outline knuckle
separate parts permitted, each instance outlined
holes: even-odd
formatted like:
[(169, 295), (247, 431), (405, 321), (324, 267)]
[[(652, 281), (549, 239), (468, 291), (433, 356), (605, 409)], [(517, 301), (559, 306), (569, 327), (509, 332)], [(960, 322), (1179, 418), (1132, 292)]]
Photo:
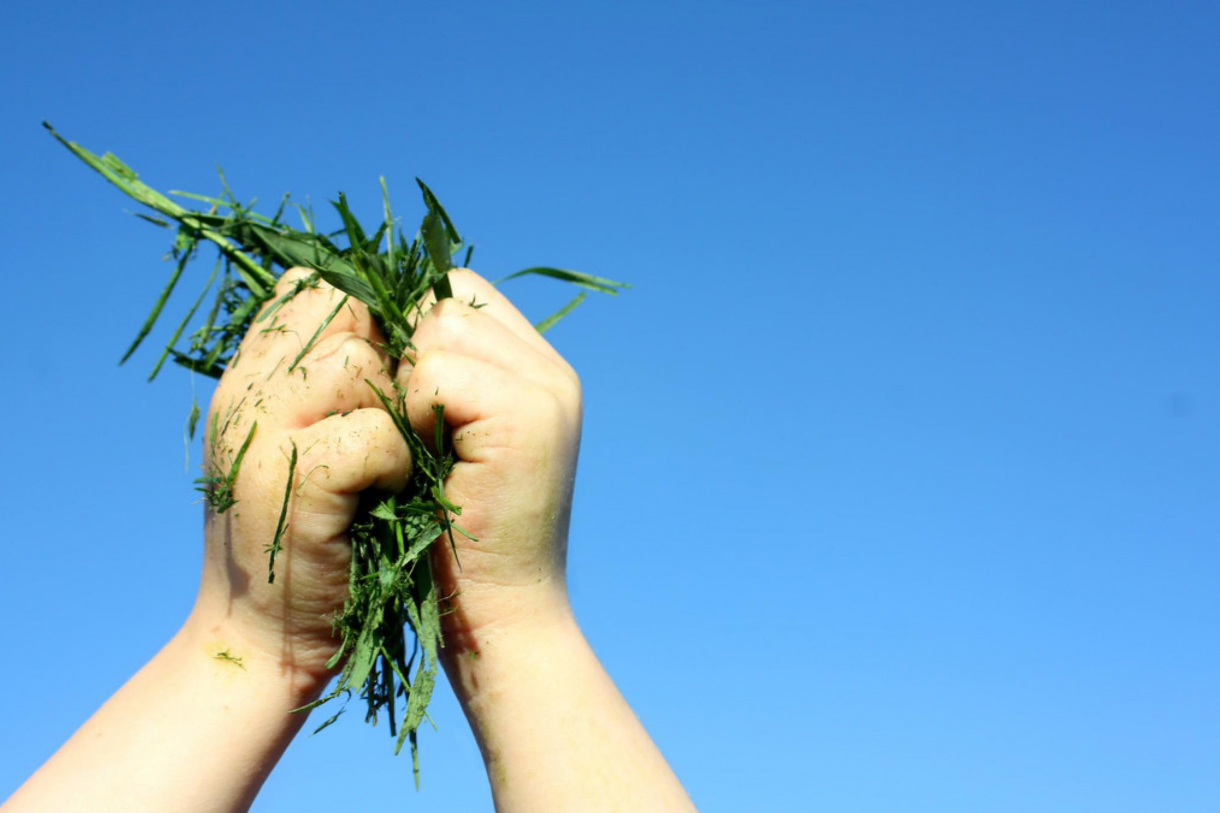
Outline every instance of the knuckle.
[(579, 416), (582, 410), (583, 398), (583, 392), (582, 383), (578, 374), (573, 367), (565, 361), (562, 361), (562, 368), (556, 386), (555, 394), (558, 399), (564, 406), (567, 414)]
[(293, 267), (285, 271), (280, 277), (276, 285), (276, 290), (278, 294), (284, 294), (288, 292), (301, 282), (310, 276), (314, 272), (309, 269), (301, 267)]
[(381, 358), (371, 343), (363, 337), (353, 333), (347, 333), (341, 342), (337, 345), (335, 355), (343, 354), (343, 361), (345, 366), (349, 363), (358, 363), (363, 366), (371, 366), (375, 367), (381, 364)]
[(411, 369), (407, 384), (406, 396), (409, 402), (424, 398), (431, 398), (434, 390), (438, 388), (438, 383), (442, 375), (442, 370), (445, 365), (445, 354), (439, 350), (422, 354), (416, 359)]
[(530, 431), (550, 440), (539, 448), (553, 449), (556, 440), (578, 436), (581, 422), (581, 409), (579, 399), (574, 399), (571, 394), (546, 388), (541, 392), (545, 393), (531, 405), (529, 424), (533, 427)]
[(353, 427), (366, 445), (373, 447), (384, 447), (389, 443), (401, 440), (395, 424), (389, 413), (379, 406), (355, 410), (345, 419), (353, 421)]
[(323, 338), (307, 355), (307, 359), (315, 363), (325, 362), (333, 364), (339, 368), (351, 371), (353, 367), (357, 369), (376, 370), (383, 367), (383, 359), (369, 340), (353, 332), (345, 331)]
[(431, 333), (434, 344), (440, 347), (453, 347), (460, 346), (469, 332), (468, 315), (459, 303), (451, 299), (447, 299), (435, 306), (431, 312)]
[(451, 288), (456, 299), (466, 302), (474, 292), (481, 278), (475, 272), (465, 268), (454, 268), (449, 273)]
[(368, 421), (372, 430), (379, 435), (390, 433), (397, 435), (396, 425), (388, 412), (382, 408), (379, 407), (360, 411), (366, 421)]
[(563, 422), (567, 419), (569, 411), (569, 407), (565, 400), (560, 393), (552, 390), (546, 390), (547, 397), (544, 401), (545, 411), (543, 416), (549, 425)]
[(498, 297), (498, 293), (493, 285), (479, 274), (469, 269), (455, 269), (451, 274), (451, 284), (454, 294), (454, 298), (466, 306), (480, 305), (485, 306), (492, 304)]

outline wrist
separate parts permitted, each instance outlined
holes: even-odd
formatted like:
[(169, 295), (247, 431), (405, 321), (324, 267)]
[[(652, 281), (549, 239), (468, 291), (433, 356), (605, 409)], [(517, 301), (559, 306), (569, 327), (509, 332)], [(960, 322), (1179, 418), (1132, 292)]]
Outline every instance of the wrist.
[(450, 598), (441, 600), (441, 618), (444, 641), (444, 654), (451, 656), (478, 657), (487, 645), (523, 642), (541, 628), (559, 624), (571, 618), (572, 612), (566, 585), (561, 579), (554, 579), (528, 585), (488, 585), (466, 582), (457, 587)]
[[(561, 651), (585, 645), (565, 590), (551, 589), (523, 592), (517, 587), (509, 596), (497, 596), (495, 614), (485, 612), (489, 603), (476, 600), (487, 597), (464, 594), (456, 598), (451, 612), (445, 616), (444, 643), (441, 659), (458, 698), (465, 705), (478, 703), (482, 694), (495, 694), (520, 672), (521, 663), (534, 659), (548, 659)], [(470, 603), (476, 606), (478, 613), (467, 613)], [(462, 598), (467, 599), (467, 607), (463, 608)]]
[(270, 701), (274, 708), (290, 711), (311, 702), (320, 696), (334, 673), (323, 666), (328, 655), (308, 651), (314, 648), (281, 635), (276, 637), (261, 630), (251, 630), (236, 622), (232, 615), (223, 617), (197, 606), (175, 637), (175, 642), (185, 657), (209, 664), (218, 679), (241, 684)]
[(252, 653), (249, 646), (220, 625), (208, 623), (196, 612), (153, 658), (130, 679), (13, 797), (19, 810), (81, 810), (138, 813), (169, 810), (248, 810), (263, 781), (306, 720), (306, 714), (291, 713), (313, 694), (313, 687)]
[(570, 611), (539, 614), (530, 620), (523, 616), (474, 632), (472, 655), (447, 660), (446, 669), (482, 752), (497, 810), (693, 810), (689, 799), (589, 646)]

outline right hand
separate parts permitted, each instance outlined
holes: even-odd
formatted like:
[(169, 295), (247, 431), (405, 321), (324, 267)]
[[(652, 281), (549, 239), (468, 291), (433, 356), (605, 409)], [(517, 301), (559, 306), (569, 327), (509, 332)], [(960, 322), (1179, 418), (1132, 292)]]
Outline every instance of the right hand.
[(425, 440), (434, 437), (434, 404), (444, 405), (444, 421), (451, 428), (456, 464), (445, 485), (446, 497), (462, 509), (455, 521), (476, 540), (453, 533), (454, 550), (443, 536), (434, 546), (433, 559), (448, 612), (443, 617), (446, 656), (477, 654), (477, 634), (491, 627), (569, 613), (565, 574), (567, 537), (580, 436), (582, 408), (580, 384), (575, 372), (506, 298), (476, 273), (463, 269), (449, 273), (454, 298), (421, 303), (425, 312), (412, 339), (417, 352), (399, 365), (398, 382), (405, 387), (407, 411), (413, 427)]

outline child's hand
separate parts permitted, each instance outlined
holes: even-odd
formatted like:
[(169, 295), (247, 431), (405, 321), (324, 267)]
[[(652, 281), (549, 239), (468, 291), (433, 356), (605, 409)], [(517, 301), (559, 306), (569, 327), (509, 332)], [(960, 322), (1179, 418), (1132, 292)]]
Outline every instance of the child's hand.
[(418, 353), (398, 370), (412, 424), (423, 438), (433, 437), (433, 404), (443, 404), (458, 461), (446, 484), (447, 497), (463, 509), (456, 521), (478, 541), (456, 534), (457, 560), (443, 540), (432, 549), (443, 589), (452, 596), (444, 622), (446, 671), (482, 749), (497, 811), (578, 810), (693, 811), (685, 792), (589, 647), (572, 616), (565, 583), (565, 555), (581, 420), (581, 392), (576, 374), (512, 305), (485, 281), (467, 270), (450, 274), (455, 297), (433, 307), (419, 323), (413, 340)]
[[(379, 346), (380, 337), (365, 306), (349, 297), (301, 359), (296, 358), (344, 296), (325, 282), (313, 282), (252, 328), (215, 392), (205, 427), (205, 474), (213, 479), (211, 504), (223, 504), (225, 483), (243, 443), (251, 439), (231, 489), (236, 502), (223, 513), (207, 507), (205, 560), (199, 598), (193, 616), (220, 649), (225, 647), (247, 663), (262, 658), (299, 677), (306, 693), (321, 689), (328, 675), (324, 664), (339, 646), (331, 631), (332, 616), (347, 596), (350, 555), (347, 531), (356, 511), (360, 491), (372, 487), (396, 491), (404, 486), (411, 468), (408, 448), (365, 379), (387, 393), (392, 387)], [(276, 537), (295, 443), (296, 459), (293, 488), (272, 583), (268, 583), (268, 549)], [(276, 290), (277, 297), (315, 280), (307, 270), (286, 271)]]
[(446, 484), (446, 496), (463, 510), (454, 520), (477, 541), (455, 533), (456, 561), (444, 536), (433, 549), (443, 595), (451, 596), (444, 619), (445, 655), (477, 654), (476, 633), (489, 626), (531, 622), (539, 616), (568, 613), (565, 573), (566, 544), (582, 415), (580, 383), (574, 371), (502, 294), (474, 272), (462, 270), (449, 274), (454, 295), (428, 310), (414, 333), (415, 358), (404, 360), (398, 371), (412, 425), (425, 440), (434, 437), (434, 404), (443, 404), (458, 461)]

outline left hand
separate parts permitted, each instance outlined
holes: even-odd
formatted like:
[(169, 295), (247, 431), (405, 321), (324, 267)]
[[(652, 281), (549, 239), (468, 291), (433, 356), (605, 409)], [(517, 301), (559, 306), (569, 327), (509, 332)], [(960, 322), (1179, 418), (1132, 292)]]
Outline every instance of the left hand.
[[(388, 394), (393, 387), (380, 346), (381, 337), (365, 305), (350, 296), (296, 365), (292, 364), (323, 321), (337, 308), (344, 295), (323, 281), (304, 288), (264, 322), (255, 322), (214, 394), (206, 422), (204, 473), (224, 479), (247, 437), (251, 439), (232, 487), (236, 502), (223, 513), (206, 508), (204, 569), (192, 621), (246, 662), (252, 658), (275, 663), (303, 681), (307, 692), (320, 691), (331, 674), (324, 665), (340, 645), (331, 630), (332, 617), (347, 597), (350, 555), (347, 532), (356, 512), (360, 492), (371, 487), (397, 492), (405, 485), (411, 468), (410, 451), (366, 380)], [(284, 500), (294, 443), (297, 456), (280, 553), (275, 560), (275, 583), (268, 583), (268, 548), (274, 540)], [(271, 303), (309, 279), (311, 272), (297, 268), (283, 274)]]

